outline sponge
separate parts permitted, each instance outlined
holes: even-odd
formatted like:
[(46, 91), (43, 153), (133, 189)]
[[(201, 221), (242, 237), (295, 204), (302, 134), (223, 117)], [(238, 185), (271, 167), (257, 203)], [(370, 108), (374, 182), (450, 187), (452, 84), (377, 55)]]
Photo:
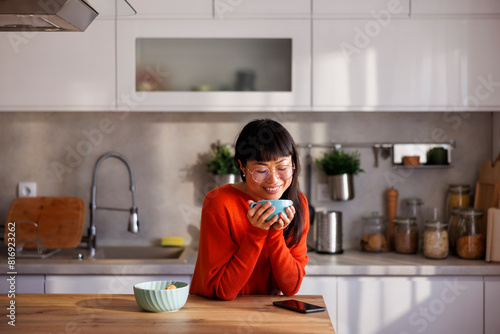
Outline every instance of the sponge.
[(184, 237), (174, 236), (170, 236), (172, 237), (162, 237), (161, 240), (161, 246), (166, 247), (184, 247)]

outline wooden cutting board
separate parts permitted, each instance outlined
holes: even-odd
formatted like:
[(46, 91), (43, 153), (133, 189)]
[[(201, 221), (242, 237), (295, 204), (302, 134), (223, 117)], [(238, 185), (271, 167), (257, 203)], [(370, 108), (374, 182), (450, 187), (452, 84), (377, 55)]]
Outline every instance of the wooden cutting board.
[(500, 154), (494, 162), (488, 161), (483, 161), (480, 171), (480, 176), (478, 181), (476, 184), (476, 188), (474, 204), (474, 208), (483, 210), (485, 216), (486, 216), (489, 208), (494, 207), (498, 205), (500, 188)]
[[(36, 238), (36, 229), (33, 224), (21, 223), (23, 221), (34, 222), (38, 224), (39, 239), (44, 243), (47, 249), (68, 248), (74, 248), (80, 243), (82, 236), (85, 219), (85, 203), (81, 198), (67, 197), (26, 197), (24, 198), (16, 198), (11, 205), (7, 217), (7, 222), (6, 226), (10, 222), (16, 222), (15, 231), (18, 246), (25, 241)], [(23, 248), (36, 248), (36, 244), (32, 242), (28, 242)], [(8, 229), (6, 228), (4, 240), (7, 240)]]

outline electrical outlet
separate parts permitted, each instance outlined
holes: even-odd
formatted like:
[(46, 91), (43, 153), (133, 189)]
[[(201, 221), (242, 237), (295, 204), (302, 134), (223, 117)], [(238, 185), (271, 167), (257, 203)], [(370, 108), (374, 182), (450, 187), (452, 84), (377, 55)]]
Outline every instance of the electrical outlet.
[(331, 199), (331, 198), (329, 186), (328, 184), (320, 183), (317, 188), (317, 197), (318, 201), (323, 202), (332, 200)]
[(36, 197), (37, 187), (37, 186), (36, 182), (20, 182), (18, 185), (18, 197)]

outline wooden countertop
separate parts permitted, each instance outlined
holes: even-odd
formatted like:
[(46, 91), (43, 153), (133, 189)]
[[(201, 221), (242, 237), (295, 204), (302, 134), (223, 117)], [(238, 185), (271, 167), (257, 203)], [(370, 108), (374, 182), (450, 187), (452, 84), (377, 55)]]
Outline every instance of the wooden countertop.
[[(272, 302), (277, 300), (291, 299), (285, 296), (239, 296), (233, 301), (214, 300), (190, 294), (186, 305), (177, 312), (163, 313), (145, 312), (138, 306), (133, 295), (67, 294), (17, 294), (12, 298), (5, 294), (0, 296), (1, 316), (0, 333), (96, 333), (152, 333), (156, 332), (167, 333), (272, 333), (335, 333), (327, 312), (320, 312), (304, 314), (273, 306)], [(318, 305), (325, 306), (322, 296), (301, 296), (292, 298)], [(4, 314), (13, 299), (15, 303), (15, 328), (7, 323), (12, 320)]]

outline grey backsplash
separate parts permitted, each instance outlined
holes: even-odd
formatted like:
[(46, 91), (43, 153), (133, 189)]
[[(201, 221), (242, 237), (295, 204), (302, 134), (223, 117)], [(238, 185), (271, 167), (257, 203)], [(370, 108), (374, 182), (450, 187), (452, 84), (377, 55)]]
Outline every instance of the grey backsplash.
[[(326, 177), (313, 165), (312, 204), (319, 210), (335, 210), (343, 212), (344, 249), (357, 248), (358, 232), (361, 217), (375, 211), (385, 214), (385, 191), (393, 184), (399, 192), (399, 209), (404, 198), (417, 197), (422, 198), (424, 213), (431, 207), (443, 208), (447, 186), (455, 182), (475, 186), (482, 161), (492, 159), (499, 139), (498, 114), (486, 112), (462, 113), (455, 112), (443, 113), (432, 112), (416, 113), (405, 112), (341, 113), (149, 113), (41, 112), (11, 113), (0, 113), (0, 179), (0, 219), (5, 220), (10, 203), (17, 196), (17, 184), (21, 181), (37, 182), (37, 196), (71, 196), (83, 198), (89, 204), (93, 166), (99, 156), (109, 151), (121, 152), (131, 163), (135, 178), (137, 203), (141, 230), (136, 236), (127, 232), (128, 213), (104, 211), (98, 211), (96, 221), (98, 245), (125, 244), (158, 244), (161, 236), (184, 236), (187, 244), (197, 245), (201, 206), (205, 194), (214, 187), (214, 180), (207, 173), (204, 166), (211, 144), (219, 140), (223, 143), (233, 143), (242, 126), (252, 119), (270, 117), (283, 123), (290, 131), (298, 144), (339, 142), (343, 143), (436, 142), (455, 140), (457, 147), (452, 153), (453, 167), (446, 169), (397, 170), (392, 167), (391, 158), (379, 160), (379, 168), (374, 168), (374, 156), (371, 148), (360, 148), (361, 164), (365, 172), (355, 177), (355, 199), (347, 202), (318, 201), (318, 184), (327, 182)], [(97, 201), (100, 206), (130, 207), (128, 174), (124, 165), (116, 159), (106, 159), (100, 167), (97, 182)], [(303, 171), (301, 188), (305, 190), (305, 161), (306, 149), (301, 149)], [(312, 154), (314, 159), (318, 158), (326, 149), (314, 148)], [(87, 210), (85, 234), (90, 215)]]

